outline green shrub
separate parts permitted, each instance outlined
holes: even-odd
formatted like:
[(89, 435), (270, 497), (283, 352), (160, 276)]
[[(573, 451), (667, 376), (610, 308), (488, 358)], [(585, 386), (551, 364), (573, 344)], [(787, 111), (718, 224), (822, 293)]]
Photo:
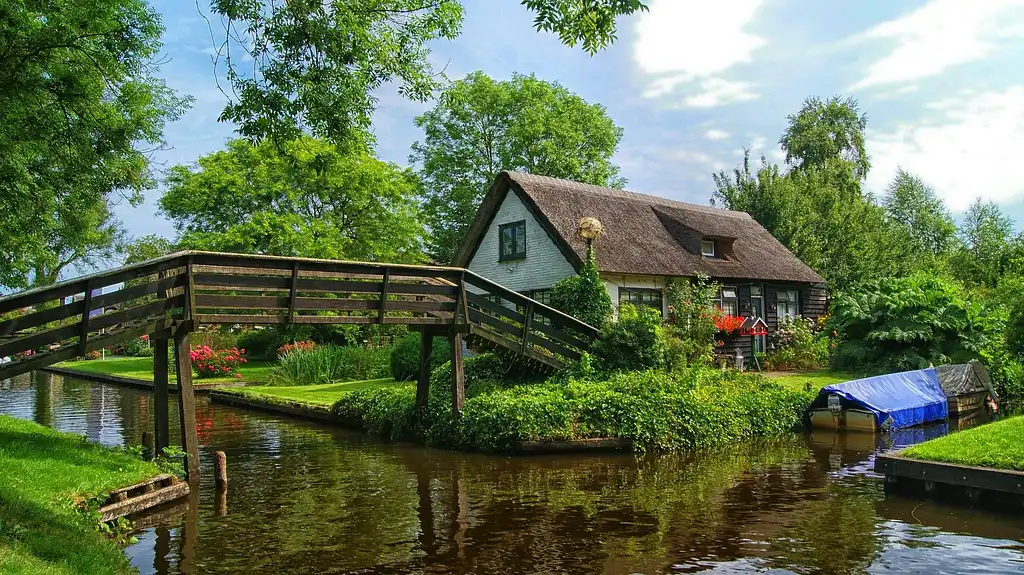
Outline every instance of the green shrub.
[(980, 303), (967, 298), (957, 283), (919, 273), (915, 276), (867, 282), (856, 291), (839, 295), (835, 299), (829, 324), (838, 334), (840, 341), (832, 363), (837, 369), (863, 371), (873, 369), (899, 371), (926, 368), (930, 364), (961, 363), (981, 356), (981, 350), (993, 330), (1002, 331), (1001, 325), (995, 325)]
[(613, 309), (611, 298), (600, 277), (593, 248), (588, 249), (587, 258), (577, 276), (572, 276), (559, 281), (552, 289), (551, 300), (553, 307), (590, 325), (599, 328), (611, 317)]
[(660, 311), (645, 306), (637, 307), (624, 302), (620, 305), (618, 320), (607, 324), (600, 338), (592, 345), (592, 351), (597, 359), (599, 368), (606, 371), (627, 370), (639, 370), (653, 368), (663, 368), (666, 363), (666, 348)]
[(1024, 299), (1020, 299), (1010, 311), (1009, 318), (1006, 328), (1006, 342), (1009, 352), (1015, 356), (1024, 360)]
[(130, 357), (147, 357), (153, 355), (153, 351), (149, 344), (148, 336), (128, 340), (123, 343), (118, 351), (122, 355)]
[[(419, 370), (419, 350), (421, 334), (417, 332), (411, 332), (398, 342), (391, 350), (390, 361), (391, 376), (395, 379), (401, 381), (416, 377)], [(450, 347), (446, 338), (434, 336), (430, 360), (431, 371), (448, 361), (450, 356)]]
[(275, 359), (277, 355), (277, 350), (280, 346), (290, 342), (286, 335), (274, 328), (267, 328), (260, 330), (255, 329), (244, 332), (237, 337), (237, 347), (240, 349), (245, 349), (248, 357), (256, 359), (269, 360)]
[(764, 370), (809, 370), (826, 368), (830, 363), (835, 342), (825, 334), (817, 331), (817, 323), (813, 319), (798, 317), (781, 320), (778, 327), (770, 336), (771, 350), (764, 358)]
[(415, 406), (416, 389), (412, 385), (360, 390), (346, 394), (333, 405), (332, 412), (350, 422), (355, 423), (367, 432), (382, 437), (395, 440), (414, 440), (421, 436)]
[(690, 366), (711, 365), (713, 361), (715, 337), (718, 331), (715, 319), (723, 314), (715, 300), (720, 288), (719, 284), (711, 282), (707, 275), (699, 275), (692, 280), (684, 279), (673, 280), (669, 285), (666, 293), (669, 313), (665, 328), (667, 358), (671, 370)]
[(322, 345), (308, 349), (297, 350), (280, 357), (278, 364), (269, 373), (269, 384), (287, 386), (323, 384), (340, 381), (376, 379), (389, 377), (390, 348), (368, 348), (349, 346)]
[(189, 337), (190, 345), (195, 346), (206, 346), (216, 349), (229, 349), (236, 348), (245, 349), (245, 346), (238, 346), (239, 335), (225, 330), (217, 329), (213, 330), (193, 332)]

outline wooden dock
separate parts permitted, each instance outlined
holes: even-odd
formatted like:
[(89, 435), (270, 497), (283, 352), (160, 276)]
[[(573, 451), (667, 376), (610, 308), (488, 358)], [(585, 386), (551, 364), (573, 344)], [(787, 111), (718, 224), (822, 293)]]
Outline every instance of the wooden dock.
[(885, 476), (885, 489), (951, 499), (964, 499), (972, 503), (990, 503), (1004, 505), (1010, 501), (1019, 508), (1024, 502), (1024, 472), (913, 459), (901, 457), (898, 453), (879, 455), (875, 458), (874, 471)]
[(184, 498), (190, 493), (190, 486), (176, 477), (168, 474), (162, 474), (146, 480), (140, 483), (122, 488), (111, 492), (106, 502), (99, 508), (100, 518), (102, 522), (112, 521), (128, 515), (148, 510), (164, 504)]

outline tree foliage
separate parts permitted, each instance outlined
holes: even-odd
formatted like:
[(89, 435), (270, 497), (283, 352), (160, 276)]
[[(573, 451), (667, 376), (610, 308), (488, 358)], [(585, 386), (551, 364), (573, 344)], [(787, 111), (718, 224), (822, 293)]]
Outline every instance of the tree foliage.
[(612, 313), (612, 301), (600, 277), (593, 248), (588, 249), (587, 258), (577, 275), (560, 280), (552, 289), (551, 300), (553, 307), (592, 326), (601, 327), (610, 317)]
[(957, 229), (951, 215), (933, 189), (916, 176), (899, 168), (896, 176), (887, 189), (882, 203), (889, 221), (892, 225), (891, 231), (895, 236), (893, 244), (901, 247), (902, 257), (912, 259), (918, 263), (918, 269), (932, 269), (942, 261), (954, 247)]
[(841, 99), (838, 95), (823, 101), (817, 97), (808, 97), (799, 113), (788, 116), (789, 125), (779, 141), (786, 153), (786, 163), (798, 168), (822, 167), (834, 159), (841, 159), (851, 164), (855, 176), (861, 181), (866, 177), (870, 164), (865, 147), (864, 132), (868, 118), (859, 111), (859, 103), (853, 98)]
[(0, 5), (0, 160), (0, 285), (14, 288), (55, 281), (64, 267), (106, 258), (116, 248), (121, 232), (110, 203), (121, 198), (134, 204), (142, 201), (142, 192), (155, 184), (146, 150), (161, 145), (164, 124), (177, 118), (190, 101), (179, 97), (154, 75), (163, 27), (156, 12), (143, 0), (79, 1), (57, 0), (50, 2), (8, 2)]
[(432, 256), (443, 262), (451, 261), (475, 215), (481, 199), (501, 170), (517, 170), (600, 185), (622, 186), (626, 182), (618, 176), (618, 167), (610, 161), (623, 134), (600, 105), (590, 104), (558, 84), (516, 74), (508, 81), (495, 81), (481, 72), (476, 72), (450, 85), (433, 109), (416, 118), (416, 125), (424, 130), (424, 140), (413, 143), (410, 161), (416, 165), (424, 183), (424, 210), (431, 233), (429, 248)]
[(171, 219), (179, 234), (178, 245), (183, 248), (275, 255), (400, 262), (415, 262), (421, 258), (422, 226), (415, 203), (417, 184), (413, 173), (360, 152), (343, 153), (337, 146), (311, 137), (305, 137), (278, 145), (268, 141), (254, 146), (243, 140), (230, 141), (226, 149), (200, 158), (194, 166), (174, 166), (168, 174), (168, 189), (159, 202), (161, 212)]
[(715, 320), (723, 314), (716, 301), (721, 285), (710, 281), (708, 276), (700, 274), (692, 279), (676, 279), (669, 284), (666, 295), (669, 313), (665, 328), (667, 336), (668, 356), (672, 369), (700, 365), (709, 365), (713, 362), (715, 339), (718, 328)]
[(996, 287), (1008, 268), (1016, 269), (1022, 239), (1013, 237), (1013, 223), (994, 202), (983, 202), (979, 197), (970, 206), (964, 218), (959, 231), (959, 235), (962, 245), (953, 258), (952, 270), (954, 275), (969, 285)]
[[(268, 2), (264, 0), (212, 0), (211, 8), (222, 20), (224, 35), (217, 54), (223, 61), (223, 73), (231, 93), (220, 119), (236, 122), (240, 135), (253, 140), (292, 140), (304, 132), (342, 144), (364, 141), (376, 102), (374, 91), (389, 82), (398, 82), (400, 93), (416, 101), (426, 101), (441, 84), (428, 62), (430, 40), (457, 38), (463, 21), (463, 6), (458, 0), (291, 0), (287, 2)], [(580, 44), (591, 54), (615, 40), (615, 17), (647, 9), (638, 0), (589, 0), (583, 3), (564, 0), (523, 0), (523, 4), (537, 15), (536, 28), (556, 33), (569, 46)]]
[(176, 249), (175, 245), (169, 240), (161, 236), (150, 234), (142, 237), (135, 238), (125, 243), (123, 248), (124, 256), (124, 265), (128, 265), (138, 263), (173, 253)]

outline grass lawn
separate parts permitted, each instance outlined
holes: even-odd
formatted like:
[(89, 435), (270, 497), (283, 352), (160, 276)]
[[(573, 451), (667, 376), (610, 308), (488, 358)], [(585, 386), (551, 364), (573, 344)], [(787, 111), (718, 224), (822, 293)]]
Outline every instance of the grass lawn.
[(764, 375), (791, 389), (798, 391), (803, 391), (806, 383), (810, 382), (812, 390), (818, 390), (825, 386), (840, 383), (863, 377), (858, 375), (850, 373), (826, 370), (816, 370), (818, 371), (796, 372), (769, 372)]
[[(148, 381), (152, 381), (153, 357), (109, 357), (103, 360), (82, 360), (59, 363), (56, 367), (78, 370), (93, 373), (100, 373)], [(243, 377), (241, 381), (250, 382), (266, 382), (273, 363), (264, 361), (251, 360), (240, 368), (240, 372)], [(199, 379), (194, 377), (193, 383), (222, 383), (240, 381), (233, 377)], [(170, 368), (170, 382), (176, 381), (173, 364)]]
[(222, 391), (248, 398), (272, 403), (282, 401), (300, 403), (320, 407), (330, 407), (341, 397), (347, 393), (359, 390), (401, 385), (407, 385), (409, 382), (398, 382), (390, 378), (381, 379), (345, 382), (306, 386), (249, 386), (244, 388), (226, 389)]
[(95, 573), (130, 573), (130, 566), (120, 547), (95, 529), (96, 522), (74, 508), (73, 497), (100, 494), (141, 481), (160, 472), (156, 466), (123, 452), (88, 443), (82, 436), (59, 433), (34, 423), (0, 415), (0, 529), (0, 573), (86, 574)]
[(1024, 416), (1017, 416), (966, 430), (915, 445), (902, 451), (900, 455), (910, 458), (945, 462), (958, 464), (1024, 471), (1024, 442), (1020, 441), (1024, 434)]

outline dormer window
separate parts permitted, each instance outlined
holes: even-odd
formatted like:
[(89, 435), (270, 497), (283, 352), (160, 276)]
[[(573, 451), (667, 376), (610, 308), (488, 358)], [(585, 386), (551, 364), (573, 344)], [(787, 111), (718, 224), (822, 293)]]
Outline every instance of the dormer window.
[(716, 242), (712, 240), (705, 239), (701, 241), (701, 252), (704, 257), (714, 258), (718, 257)]

